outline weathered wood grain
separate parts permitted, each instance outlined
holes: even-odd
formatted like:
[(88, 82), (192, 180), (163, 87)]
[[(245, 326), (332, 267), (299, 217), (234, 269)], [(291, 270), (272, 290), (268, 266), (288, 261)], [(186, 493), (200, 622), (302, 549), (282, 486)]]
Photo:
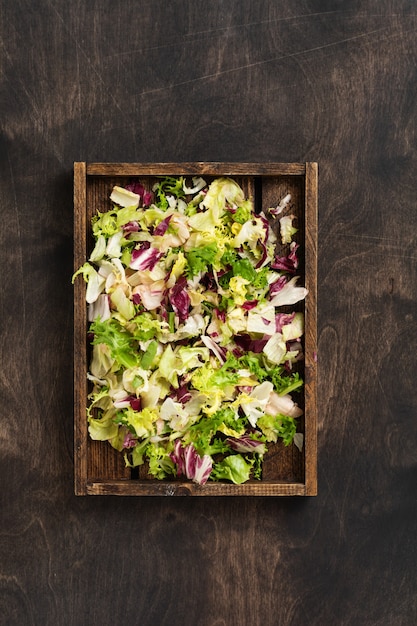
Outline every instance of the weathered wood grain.
[[(86, 372), (87, 364), (86, 350), (82, 349), (86, 342), (85, 329), (87, 325), (87, 316), (86, 307), (80, 307), (79, 302), (85, 298), (85, 287), (80, 279), (74, 285), (74, 343), (73, 347), (74, 361), (74, 464), (77, 469), (74, 475), (75, 485), (74, 484), (75, 494), (82, 495), (86, 493), (85, 485), (88, 473), (87, 442), (88, 433), (86, 420), (80, 419), (80, 415), (85, 415), (85, 399), (88, 393)], [(74, 167), (74, 273), (87, 261), (86, 237), (79, 237), (79, 233), (87, 233), (87, 217), (86, 168), (84, 163), (77, 162)]]
[(317, 305), (317, 270), (318, 248), (318, 170), (317, 163), (307, 163), (305, 178), (305, 255), (304, 259), (305, 277), (305, 285), (308, 290), (308, 296), (305, 303), (305, 361), (304, 366), (305, 394), (305, 461), (306, 495), (317, 495)]
[(86, 488), (88, 494), (95, 495), (142, 496), (156, 495), (161, 496), (217, 496), (246, 496), (297, 496), (312, 495), (306, 492), (306, 484), (291, 482), (263, 481), (262, 484), (251, 482), (240, 485), (236, 485), (225, 483), (211, 483), (203, 486), (190, 482), (181, 481), (177, 482), (150, 480), (140, 482), (136, 480), (104, 480), (88, 482)]
[[(8, 625), (72, 626), (113, 624), (226, 626), (262, 624), (268, 626), (410, 626), (417, 621), (416, 555), (417, 513), (416, 486), (417, 391), (414, 378), (417, 345), (416, 182), (416, 8), (414, 0), (291, 1), (105, 0), (90, 2), (54, 0), (5, 0), (0, 3), (1, 62), (0, 211), (1, 426), (0, 431), (0, 621)], [(73, 492), (73, 286), (73, 219), (72, 170), (74, 161), (114, 163), (191, 162), (318, 162), (320, 170), (318, 262), (318, 496), (314, 498), (228, 497), (186, 498), (74, 497)]]
[(255, 172), (259, 175), (274, 175), (278, 171), (283, 175), (304, 175), (306, 170), (306, 165), (302, 163), (232, 163), (214, 162), (180, 163), (88, 163), (86, 167), (87, 175), (110, 176), (129, 176), (148, 175), (152, 176), (161, 175), (177, 175), (179, 171), (185, 175), (205, 175), (216, 176), (223, 175), (244, 176), (251, 175)]

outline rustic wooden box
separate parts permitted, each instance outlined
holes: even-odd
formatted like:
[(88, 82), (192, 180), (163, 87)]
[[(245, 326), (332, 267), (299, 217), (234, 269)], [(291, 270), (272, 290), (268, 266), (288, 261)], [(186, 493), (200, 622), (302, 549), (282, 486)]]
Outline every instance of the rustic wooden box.
[(235, 179), (248, 195), (253, 195), (257, 209), (266, 209), (274, 205), (289, 192), (292, 197), (292, 213), (297, 216), (298, 238), (302, 252), (300, 274), (309, 293), (305, 301), (301, 303), (305, 316), (304, 350), (305, 354), (303, 399), (300, 403), (305, 413), (300, 419), (300, 427), (304, 434), (304, 444), (302, 453), (293, 445), (286, 447), (279, 443), (270, 446), (264, 461), (263, 481), (254, 480), (240, 485), (223, 482), (206, 483), (202, 486), (187, 480), (160, 481), (148, 476), (141, 467), (139, 474), (125, 467), (123, 456), (106, 443), (91, 440), (88, 434), (86, 414), (88, 387), (86, 375), (88, 367), (87, 322), (87, 309), (85, 301), (85, 282), (76, 280), (74, 302), (74, 458), (76, 495), (103, 495), (142, 496), (149, 495), (250, 496), (317, 495), (317, 440), (316, 387), (317, 375), (316, 354), (317, 332), (317, 163), (162, 163), (156, 164), (94, 163), (76, 162), (74, 166), (74, 268), (78, 269), (87, 259), (93, 247), (90, 222), (97, 209), (104, 211), (109, 206), (108, 199), (113, 186), (127, 184), (133, 177), (149, 183), (158, 175), (201, 175), (207, 178), (228, 175)]

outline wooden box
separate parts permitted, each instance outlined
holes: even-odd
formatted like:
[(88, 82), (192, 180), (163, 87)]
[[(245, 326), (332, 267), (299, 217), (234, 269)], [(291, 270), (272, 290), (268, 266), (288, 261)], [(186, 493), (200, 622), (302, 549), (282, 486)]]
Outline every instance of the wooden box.
[(224, 482), (209, 482), (202, 486), (187, 480), (156, 480), (143, 471), (138, 473), (126, 467), (121, 453), (113, 449), (108, 443), (90, 440), (87, 428), (86, 412), (88, 389), (87, 373), (89, 356), (87, 340), (87, 309), (85, 299), (85, 283), (82, 279), (75, 281), (74, 312), (74, 445), (75, 491), (77, 495), (116, 495), (129, 496), (165, 495), (232, 496), (294, 496), (317, 495), (317, 437), (316, 392), (317, 370), (316, 358), (317, 324), (317, 163), (171, 163), (143, 164), (121, 163), (117, 164), (76, 162), (74, 166), (74, 264), (75, 271), (87, 260), (93, 246), (91, 231), (91, 219), (97, 210), (104, 211), (109, 205), (109, 196), (114, 185), (122, 186), (135, 178), (151, 184), (153, 177), (164, 175), (202, 176), (208, 178), (228, 175), (235, 179), (248, 195), (254, 196), (255, 208), (265, 210), (275, 205), (289, 192), (292, 198), (291, 212), (297, 217), (297, 236), (301, 251), (299, 273), (309, 294), (301, 304), (305, 319), (303, 378), (305, 382), (300, 403), (305, 413), (300, 419), (300, 428), (304, 435), (304, 444), (301, 452), (293, 445), (286, 447), (279, 443), (271, 445), (265, 458), (262, 481), (254, 480), (240, 485)]

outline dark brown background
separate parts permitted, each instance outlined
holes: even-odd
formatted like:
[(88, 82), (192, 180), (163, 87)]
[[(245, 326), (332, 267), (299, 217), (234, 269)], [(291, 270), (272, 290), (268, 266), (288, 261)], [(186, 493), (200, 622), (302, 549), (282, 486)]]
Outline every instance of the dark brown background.
[[(417, 3), (412, 0), (255, 0), (85, 0), (1, 0), (2, 129), (1, 144), (1, 411), (0, 624), (11, 625), (270, 626), (411, 626), (417, 622), (416, 546), (417, 510), (416, 258), (417, 196), (416, 121), (417, 77)], [(318, 161), (320, 169), (319, 242), (319, 495), (315, 498), (76, 498), (73, 494), (72, 407), (72, 163), (76, 161)]]

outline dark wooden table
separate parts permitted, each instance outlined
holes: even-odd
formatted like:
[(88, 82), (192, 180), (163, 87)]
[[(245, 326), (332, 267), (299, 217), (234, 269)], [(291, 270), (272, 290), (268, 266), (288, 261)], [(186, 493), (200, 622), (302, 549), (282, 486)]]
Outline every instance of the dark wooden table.
[[(411, 626), (417, 622), (416, 545), (417, 517), (417, 385), (415, 380), (417, 267), (417, 160), (416, 156), (417, 74), (417, 4), (412, 0), (320, 0), (124, 1), (1, 0), (2, 131), (1, 140), (1, 402), (0, 623), (5, 625), (114, 626), (176, 626)], [(72, 335), (72, 165), (80, 161), (319, 161), (319, 495), (315, 498), (141, 498), (77, 497), (73, 496)]]

